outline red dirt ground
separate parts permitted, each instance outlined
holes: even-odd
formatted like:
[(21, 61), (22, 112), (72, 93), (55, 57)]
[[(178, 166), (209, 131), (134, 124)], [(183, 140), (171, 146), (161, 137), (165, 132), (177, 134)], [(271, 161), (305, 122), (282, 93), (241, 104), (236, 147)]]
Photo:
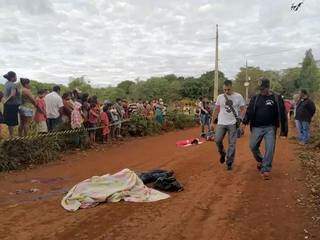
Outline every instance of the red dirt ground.
[[(146, 240), (150, 239), (169, 240), (199, 239), (254, 240), (287, 240), (304, 239), (306, 235), (304, 231), (310, 218), (309, 214), (297, 204), (298, 194), (305, 194), (302, 169), (295, 157), (294, 146), (287, 141), (279, 139), (273, 173), (271, 181), (263, 181), (255, 169), (255, 163), (248, 149), (248, 136), (243, 137), (238, 143), (235, 166), (233, 172), (227, 172), (224, 166), (220, 165), (217, 152), (213, 142), (187, 148), (176, 148), (175, 141), (198, 135), (198, 128), (183, 131), (173, 132), (158, 136), (131, 140), (120, 145), (82, 152), (68, 154), (60, 161), (33, 169), (0, 175), (0, 239), (79, 239)], [(72, 213), (66, 211), (59, 205), (64, 192), (80, 181), (92, 176), (116, 172), (124, 168), (128, 168), (138, 171), (159, 168), (174, 170), (178, 179), (184, 184), (185, 188), (183, 192), (171, 194), (170, 199), (154, 203), (123, 203), (103, 204), (91, 209), (85, 209)], [(37, 189), (40, 191), (29, 193), (29, 189)]]

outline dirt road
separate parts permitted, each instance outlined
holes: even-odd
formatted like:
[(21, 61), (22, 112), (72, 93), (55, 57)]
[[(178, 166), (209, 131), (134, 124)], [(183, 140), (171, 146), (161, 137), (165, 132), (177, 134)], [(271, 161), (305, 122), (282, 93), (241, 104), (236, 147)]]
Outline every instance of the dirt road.
[[(235, 166), (233, 172), (227, 172), (224, 166), (220, 165), (214, 143), (210, 142), (190, 148), (175, 148), (175, 141), (198, 135), (198, 128), (168, 133), (164, 135), (132, 140), (117, 146), (66, 155), (62, 161), (39, 167), (35, 169), (0, 175), (0, 239), (80, 239), (145, 240), (149, 239), (170, 240), (190, 239), (231, 240), (266, 239), (287, 240), (304, 239), (306, 235), (304, 230), (310, 217), (297, 203), (298, 194), (305, 194), (302, 172), (298, 160), (295, 160), (295, 147), (286, 140), (279, 140), (273, 173), (271, 181), (263, 181), (255, 169), (255, 163), (248, 149), (248, 137), (246, 136), (239, 141)], [(174, 169), (177, 177), (185, 186), (185, 191), (172, 194), (170, 199), (154, 203), (130, 203), (102, 204), (94, 208), (82, 210), (72, 213), (67, 212), (59, 205), (64, 192), (78, 182), (91, 176), (117, 172), (124, 168), (129, 168), (133, 170), (150, 170), (155, 168)]]

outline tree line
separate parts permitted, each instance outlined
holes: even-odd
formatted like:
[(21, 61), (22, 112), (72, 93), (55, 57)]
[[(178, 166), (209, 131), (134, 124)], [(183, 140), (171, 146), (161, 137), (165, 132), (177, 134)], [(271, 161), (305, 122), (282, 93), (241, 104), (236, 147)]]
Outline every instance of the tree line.
[[(103, 87), (98, 88), (93, 86), (86, 81), (84, 77), (71, 78), (67, 86), (61, 84), (62, 93), (76, 88), (91, 95), (96, 95), (101, 100), (109, 99), (113, 101), (117, 98), (124, 98), (130, 100), (139, 100), (137, 99), (149, 100), (162, 98), (167, 102), (177, 101), (183, 99), (197, 99), (202, 96), (211, 99), (213, 98), (213, 87), (214, 71), (209, 71), (198, 77), (187, 77), (177, 76), (173, 74), (167, 75), (160, 77), (152, 77), (144, 81), (136, 80), (135, 81), (127, 80), (120, 82), (117, 86)], [(276, 92), (280, 93), (289, 98), (300, 89), (307, 89), (310, 93), (320, 91), (320, 72), (317, 66), (311, 49), (308, 49), (302, 62), (297, 67), (280, 70), (263, 70), (256, 66), (248, 66), (247, 69), (242, 67), (234, 79), (234, 85), (235, 91), (239, 92), (244, 95), (245, 91), (244, 83), (246, 80), (246, 69), (247, 74), (250, 79), (249, 92), (249, 96), (254, 94), (257, 89), (259, 77), (266, 77), (270, 79), (271, 83), (271, 88)], [(46, 89), (51, 90), (54, 84), (44, 83), (32, 80), (31, 84), (34, 94), (40, 89)], [(222, 92), (222, 87), (223, 83), (227, 78), (223, 72), (219, 72), (219, 92)], [(0, 90), (3, 89), (3, 85), (0, 85)]]

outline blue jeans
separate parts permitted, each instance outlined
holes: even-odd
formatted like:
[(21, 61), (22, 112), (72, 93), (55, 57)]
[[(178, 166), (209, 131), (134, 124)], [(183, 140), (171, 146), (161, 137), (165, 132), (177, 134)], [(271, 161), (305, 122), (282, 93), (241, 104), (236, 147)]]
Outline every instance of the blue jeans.
[(223, 140), (227, 132), (228, 132), (228, 142), (229, 144), (228, 149), (226, 153), (226, 161), (227, 165), (232, 165), (234, 161), (236, 149), (237, 134), (237, 130), (236, 125), (217, 125), (216, 127), (215, 138), (215, 142), (217, 146), (218, 150), (220, 154), (224, 154), (225, 153), (225, 149), (223, 144)]
[(61, 124), (61, 119), (60, 117), (58, 118), (49, 118), (47, 119), (48, 131), (55, 131), (57, 127)]
[(296, 125), (298, 129), (298, 140), (303, 143), (307, 144), (310, 138), (310, 123), (308, 122), (296, 120)]
[[(252, 130), (250, 140), (250, 148), (256, 161), (262, 164), (261, 172), (270, 172), (272, 167), (272, 163), (274, 155), (275, 150), (276, 136), (276, 132), (275, 127), (271, 126), (269, 127), (256, 127), (252, 128)], [(265, 143), (265, 153), (263, 156), (260, 150), (260, 146), (263, 139)]]
[(209, 132), (210, 128), (211, 120), (211, 118), (209, 114), (200, 114), (201, 130), (202, 135), (204, 132), (205, 134), (205, 126), (207, 126)]

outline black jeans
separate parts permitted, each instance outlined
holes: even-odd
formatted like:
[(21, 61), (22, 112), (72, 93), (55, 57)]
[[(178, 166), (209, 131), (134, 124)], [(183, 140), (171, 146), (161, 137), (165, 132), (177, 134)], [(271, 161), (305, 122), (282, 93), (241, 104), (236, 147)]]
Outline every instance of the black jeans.
[(61, 119), (60, 117), (58, 118), (49, 118), (47, 119), (48, 131), (52, 131), (56, 130), (56, 129), (61, 123)]

